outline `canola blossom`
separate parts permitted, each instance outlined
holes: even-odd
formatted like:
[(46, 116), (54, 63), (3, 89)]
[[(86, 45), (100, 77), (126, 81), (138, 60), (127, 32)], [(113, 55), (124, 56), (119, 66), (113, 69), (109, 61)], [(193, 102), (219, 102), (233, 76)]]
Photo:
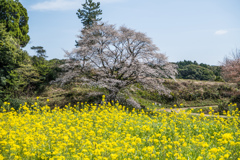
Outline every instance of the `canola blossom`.
[[(217, 115), (211, 118), (205, 117), (203, 113), (199, 116), (190, 116), (191, 111), (178, 113), (174, 112), (169, 113), (165, 112), (154, 112), (149, 115), (149, 112), (132, 110), (130, 113), (125, 107), (118, 104), (104, 103), (99, 106), (86, 104), (70, 105), (63, 109), (56, 108), (52, 110), (47, 106), (39, 107), (37, 101), (34, 105), (30, 106), (26, 103), (17, 111), (13, 109), (3, 107), (0, 116), (0, 160), (11, 159), (51, 159), (95, 160), (134, 159), (145, 159), (188, 160), (225, 159), (240, 159), (240, 122), (237, 110), (230, 118), (222, 118)], [(6, 103), (7, 106), (11, 105)]]

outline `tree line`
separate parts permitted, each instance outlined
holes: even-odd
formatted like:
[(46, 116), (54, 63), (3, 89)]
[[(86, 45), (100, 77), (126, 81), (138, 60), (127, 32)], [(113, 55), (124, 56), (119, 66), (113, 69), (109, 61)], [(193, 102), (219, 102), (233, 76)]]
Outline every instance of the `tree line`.
[[(174, 78), (219, 81), (239, 82), (240, 68), (239, 64), (240, 56), (238, 49), (232, 58), (226, 58), (221, 66), (212, 66), (205, 64), (185, 60), (174, 63), (170, 63), (165, 55), (158, 52), (158, 48), (154, 45), (150, 38), (144, 34), (123, 26), (118, 28), (113, 25), (102, 23), (99, 17), (102, 13), (100, 6), (100, 2), (95, 3), (91, 0), (87, 0), (76, 13), (83, 25), (81, 32), (76, 41), (76, 48), (70, 52), (66, 52), (68, 59), (64, 60), (55, 59), (47, 60), (46, 50), (41, 46), (33, 46), (30, 48), (36, 51), (36, 56), (30, 56), (23, 48), (28, 44), (30, 37), (28, 34), (29, 28), (27, 11), (18, 0), (0, 0), (0, 82), (0, 98), (2, 102), (8, 100), (13, 97), (17, 97), (24, 94), (28, 96), (41, 92), (49, 82), (59, 82), (63, 84), (70, 81), (75, 77), (81, 77), (83, 82), (87, 82), (88, 84), (97, 85), (106, 88), (109, 92), (109, 99), (115, 99), (120, 90), (132, 84), (139, 83), (147, 87), (158, 90), (160, 94), (169, 92), (162, 84), (162, 82), (155, 78)], [(135, 103), (132, 99), (130, 103)]]
[(199, 64), (195, 61), (183, 60), (185, 61), (180, 61), (175, 63), (178, 65), (178, 73), (177, 78), (182, 79), (190, 79), (199, 80), (216, 81), (224, 81), (224, 80), (221, 74), (221, 66), (212, 66), (207, 64), (201, 63)]

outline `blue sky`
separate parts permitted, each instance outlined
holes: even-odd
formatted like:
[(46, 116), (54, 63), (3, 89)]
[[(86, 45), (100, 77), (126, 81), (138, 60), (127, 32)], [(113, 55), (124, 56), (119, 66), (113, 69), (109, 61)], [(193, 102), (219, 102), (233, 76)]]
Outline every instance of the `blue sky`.
[[(165, 53), (168, 57), (170, 62), (174, 62), (186, 60), (196, 61), (199, 63), (204, 63), (212, 65), (219, 65), (223, 58), (228, 55), (237, 48), (240, 49), (240, 0), (97, 0), (101, 3), (100, 7), (103, 12), (102, 16), (102, 21), (110, 24), (114, 24), (118, 27), (122, 25), (147, 34), (159, 48), (161, 53)], [(76, 37), (83, 26), (82, 25), (76, 14), (77, 10), (81, 7), (85, 0), (19, 0), (28, 11), (29, 21), (29, 27), (30, 43), (24, 48), (31, 55), (35, 55), (35, 52), (30, 49), (31, 46), (44, 46), (50, 59), (54, 58), (63, 59), (65, 54), (63, 50), (71, 51), (74, 48)]]

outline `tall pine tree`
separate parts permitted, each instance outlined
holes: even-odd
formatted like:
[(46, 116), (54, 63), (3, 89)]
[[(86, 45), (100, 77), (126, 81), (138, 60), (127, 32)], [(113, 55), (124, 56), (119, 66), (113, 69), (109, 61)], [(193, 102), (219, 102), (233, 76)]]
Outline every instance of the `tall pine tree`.
[[(85, 4), (82, 4), (83, 8), (84, 9), (78, 9), (77, 13), (76, 13), (79, 19), (81, 19), (82, 25), (83, 23), (84, 28), (88, 28), (92, 26), (94, 23), (95, 22), (99, 21), (103, 18), (97, 18), (98, 16), (102, 14), (102, 10), (98, 8), (100, 8), (100, 2), (98, 2), (96, 3), (91, 0), (86, 0)], [(74, 46), (78, 47), (79, 46), (77, 41), (75, 39), (76, 45)]]
[(97, 18), (98, 16), (102, 14), (102, 10), (98, 8), (100, 8), (100, 2), (98, 2), (96, 3), (91, 0), (86, 0), (85, 4), (82, 4), (83, 8), (84, 9), (78, 9), (77, 13), (76, 13), (79, 19), (81, 19), (81, 21), (84, 27), (87, 28), (92, 26), (94, 22), (100, 21), (103, 18)]
[(42, 48), (44, 47), (41, 46), (32, 46), (31, 49), (35, 50), (37, 52), (37, 56), (40, 57), (46, 58), (49, 56), (46, 56), (46, 50)]

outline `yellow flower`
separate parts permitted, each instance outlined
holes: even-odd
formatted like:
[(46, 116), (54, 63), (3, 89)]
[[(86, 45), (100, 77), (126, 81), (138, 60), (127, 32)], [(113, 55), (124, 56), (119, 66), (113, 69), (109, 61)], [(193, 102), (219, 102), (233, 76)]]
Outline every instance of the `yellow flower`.
[(196, 160), (202, 160), (204, 158), (202, 156), (198, 156)]
[(183, 145), (181, 146), (186, 147), (187, 145), (187, 143), (183, 143)]
[(225, 158), (229, 158), (230, 155), (229, 154), (225, 154), (224, 157)]
[[(240, 145), (239, 139), (240, 132), (237, 127), (240, 122), (239, 117), (226, 119), (219, 117), (208, 118), (202, 113), (202, 117), (198, 116), (188, 116), (186, 112), (182, 113), (172, 112), (173, 113), (159, 112), (155, 115), (149, 115), (143, 111), (138, 112), (135, 110), (126, 112), (127, 108), (120, 105), (111, 104), (110, 106), (102, 105), (95, 109), (96, 104), (92, 105), (81, 103), (85, 106), (79, 111), (75, 109), (79, 104), (70, 106), (70, 103), (67, 109), (61, 109), (57, 107), (51, 111), (49, 106), (42, 106), (40, 111), (35, 105), (35, 110), (30, 110), (27, 104), (20, 106), (21, 112), (12, 110), (12, 112), (0, 113), (0, 146), (1, 148), (0, 159), (8, 159), (10, 155), (16, 159), (31, 159), (37, 155), (43, 159), (104, 159), (169, 159), (176, 158), (174, 159), (185, 160), (187, 156), (190, 159), (220, 159), (229, 159), (232, 155), (236, 157), (240, 155), (240, 152), (235, 152), (236, 147)], [(48, 147), (51, 146), (51, 151)], [(190, 147), (191, 152), (188, 151)]]
[(217, 153), (218, 151), (218, 149), (216, 148), (212, 148), (208, 151), (211, 153)]
[(118, 155), (116, 154), (112, 154), (110, 155), (112, 159), (117, 159)]
[(222, 139), (228, 140), (233, 139), (232, 134), (230, 133), (226, 133), (222, 135)]

